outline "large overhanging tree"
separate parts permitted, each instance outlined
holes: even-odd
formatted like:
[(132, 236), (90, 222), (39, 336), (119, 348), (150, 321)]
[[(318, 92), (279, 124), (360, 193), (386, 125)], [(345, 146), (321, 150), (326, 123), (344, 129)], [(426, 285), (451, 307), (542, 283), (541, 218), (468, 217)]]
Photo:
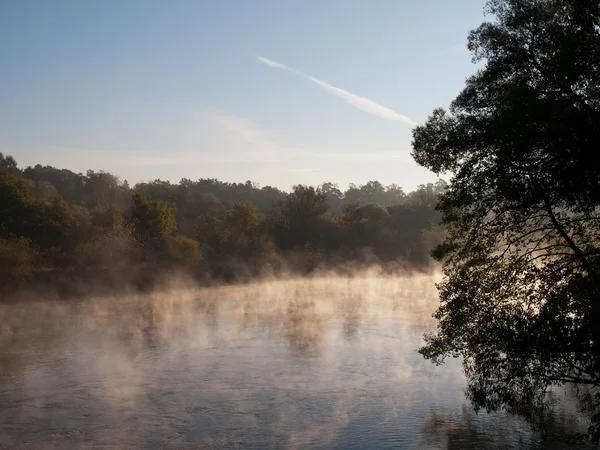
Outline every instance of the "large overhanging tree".
[[(425, 357), (439, 363), (449, 356), (462, 356), (468, 382), (467, 393), (475, 407), (490, 410), (506, 409), (535, 421), (541, 417), (548, 400), (548, 391), (555, 385), (574, 385), (599, 413), (600, 371), (600, 9), (598, 0), (490, 0), (486, 8), (493, 18), (469, 34), (468, 47), (482, 68), (466, 81), (466, 85), (447, 111), (437, 108), (424, 124), (413, 131), (413, 157), (420, 164), (437, 173), (451, 174), (451, 181), (439, 205), (448, 234), (446, 241), (433, 252), (444, 263), (444, 277), (439, 286), (441, 304), (435, 315), (440, 322), (436, 333), (426, 336), (426, 344), (420, 351)], [(591, 419), (590, 434), (598, 440), (600, 419), (598, 414)]]

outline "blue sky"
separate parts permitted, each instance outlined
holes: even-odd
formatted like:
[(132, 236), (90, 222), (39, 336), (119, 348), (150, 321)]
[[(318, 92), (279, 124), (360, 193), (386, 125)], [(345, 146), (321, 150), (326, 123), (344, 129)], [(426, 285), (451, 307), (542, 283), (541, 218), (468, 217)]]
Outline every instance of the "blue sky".
[(465, 47), (467, 32), (483, 21), (484, 0), (302, 0), (52, 0), (0, 1), (0, 152), (14, 155), (21, 166), (39, 163), (83, 171), (89, 168), (113, 172), (132, 183), (142, 180), (216, 177), (228, 181), (254, 181), (289, 189), (293, 184), (332, 181), (345, 188), (350, 181), (359, 184), (372, 180), (398, 184), (409, 190), (420, 184), (437, 178), (415, 164), (409, 156), (412, 125), (423, 122), (434, 107), (447, 105), (462, 88), (465, 78), (476, 70)]

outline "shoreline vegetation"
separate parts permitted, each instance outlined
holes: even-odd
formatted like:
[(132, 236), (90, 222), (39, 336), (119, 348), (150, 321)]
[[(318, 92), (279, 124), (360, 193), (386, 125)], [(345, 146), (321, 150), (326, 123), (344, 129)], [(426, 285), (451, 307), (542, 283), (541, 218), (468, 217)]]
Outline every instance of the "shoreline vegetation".
[(38, 165), (21, 169), (13, 157), (0, 155), (0, 299), (7, 301), (41, 295), (65, 298), (133, 290), (144, 291), (154, 289), (174, 276), (201, 284), (236, 283), (278, 276), (301, 276), (323, 271), (345, 274), (376, 265), (383, 272), (423, 272), (438, 267), (428, 253), (445, 237), (435, 205), (446, 186), (445, 181), (421, 186), (407, 194), (397, 185), (385, 186), (375, 180), (359, 186), (351, 184), (345, 192), (333, 183), (324, 183), (317, 187), (298, 185), (286, 192), (270, 186), (260, 187), (255, 183), (226, 183), (214, 179), (182, 180), (177, 184), (159, 180), (135, 184), (133, 188), (113, 174), (89, 169), (85, 175), (68, 170)]
[(425, 122), (413, 128), (412, 155), (417, 163), (437, 174), (448, 174), (451, 181), (437, 203), (448, 237), (431, 254), (442, 263), (443, 280), (438, 284), (440, 305), (434, 315), (439, 322), (436, 331), (425, 336), (425, 344), (418, 352), (437, 365), (451, 358), (461, 357), (467, 382), (466, 395), (476, 410), (493, 411), (503, 410), (522, 416), (539, 428), (545, 425), (545, 414), (552, 405), (551, 390), (558, 386), (575, 387), (582, 412), (589, 413), (590, 421), (587, 436), (596, 446), (600, 443), (600, 196), (600, 4), (597, 0), (488, 0), (485, 11), (491, 17), (469, 33), (467, 47), (479, 67), (466, 81), (463, 89), (446, 108), (435, 108)]

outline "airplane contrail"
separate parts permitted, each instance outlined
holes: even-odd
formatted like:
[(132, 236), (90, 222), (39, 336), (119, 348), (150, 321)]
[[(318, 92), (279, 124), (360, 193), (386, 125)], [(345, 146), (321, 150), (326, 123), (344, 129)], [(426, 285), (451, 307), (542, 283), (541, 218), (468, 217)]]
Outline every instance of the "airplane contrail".
[(302, 77), (320, 86), (330, 93), (344, 99), (351, 105), (370, 114), (375, 115), (390, 120), (400, 121), (412, 125), (418, 125), (412, 119), (392, 109), (379, 104), (371, 99), (357, 95), (335, 86), (317, 78), (304, 73), (279, 62), (260, 56), (255, 59), (260, 63), (273, 68), (281, 69)]

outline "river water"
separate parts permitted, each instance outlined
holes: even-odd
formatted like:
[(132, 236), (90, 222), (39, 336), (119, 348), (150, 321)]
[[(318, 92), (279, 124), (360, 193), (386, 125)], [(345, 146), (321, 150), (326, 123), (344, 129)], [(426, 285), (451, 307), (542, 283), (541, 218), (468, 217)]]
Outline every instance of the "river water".
[(569, 401), (557, 406), (546, 437), (532, 431), (518, 418), (505, 414), (473, 413), (464, 397), (464, 381), (459, 360), (452, 360), (438, 368), (416, 354), (424, 332), (435, 330), (436, 293), (432, 276), (393, 277), (367, 274), (350, 278), (328, 277), (294, 280), (274, 280), (242, 286), (197, 289), (178, 285), (150, 295), (125, 295), (113, 298), (90, 298), (75, 302), (37, 301), (0, 306), (0, 447), (36, 449), (123, 448), (208, 448), (471, 449), (509, 449), (576, 448), (564, 439), (569, 433), (586, 430), (586, 420)]

